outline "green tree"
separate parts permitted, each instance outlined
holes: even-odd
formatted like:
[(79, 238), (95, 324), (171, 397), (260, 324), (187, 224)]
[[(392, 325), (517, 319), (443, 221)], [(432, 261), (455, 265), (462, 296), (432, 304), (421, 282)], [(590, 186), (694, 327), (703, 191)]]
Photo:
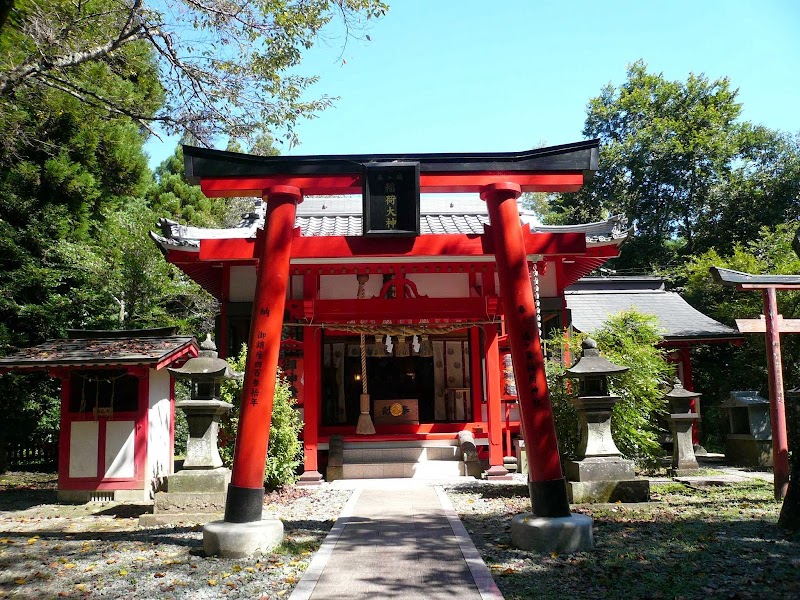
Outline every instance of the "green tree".
[(185, 224), (189, 224), (199, 227), (221, 227), (228, 219), (228, 211), (226, 199), (205, 197), (199, 186), (188, 183), (184, 174), (184, 163), (182, 147), (178, 145), (172, 155), (155, 168), (155, 183), (147, 193), (150, 206), (156, 217), (166, 217)]
[(546, 221), (554, 223), (572, 223), (598, 220), (620, 212), (638, 227), (636, 235), (616, 262), (617, 268), (656, 271), (672, 269), (694, 253), (731, 242), (735, 235), (752, 236), (761, 225), (772, 225), (797, 216), (800, 156), (796, 139), (739, 120), (742, 109), (727, 77), (711, 81), (703, 75), (690, 74), (685, 81), (670, 81), (661, 74), (650, 73), (642, 60), (629, 65), (626, 82), (619, 86), (610, 84), (588, 103), (584, 135), (601, 139), (599, 168), (595, 176), (578, 194), (558, 194)]
[[(254, 198), (208, 198), (202, 192), (199, 186), (190, 184), (185, 178), (182, 146), (178, 145), (171, 157), (162, 162), (155, 170), (155, 183), (146, 193), (151, 208), (158, 217), (166, 217), (182, 223), (199, 227), (231, 227), (237, 225), (244, 213), (254, 211)], [(252, 154), (264, 156), (277, 156), (279, 152), (271, 135), (264, 133), (256, 137), (248, 152)], [(227, 147), (228, 152), (245, 152), (242, 142), (231, 137)]]
[[(145, 129), (161, 128), (170, 133), (190, 132), (207, 146), (219, 132), (247, 139), (270, 128), (281, 128), (291, 137), (292, 126), (298, 118), (329, 106), (331, 98), (308, 99), (306, 92), (317, 78), (298, 74), (303, 51), (312, 47), (327, 25), (336, 19), (347, 37), (357, 36), (367, 20), (382, 16), (388, 7), (378, 0), (278, 0), (267, 2), (232, 0), (16, 0), (4, 20), (0, 9), (0, 93), (0, 107), (14, 102), (18, 94), (52, 89), (77, 99), (99, 114), (130, 117)], [(160, 76), (154, 81), (145, 77), (145, 84), (157, 86), (165, 98), (156, 108), (136, 102), (137, 75), (157, 62)], [(113, 88), (96, 85), (111, 72), (127, 83)]]

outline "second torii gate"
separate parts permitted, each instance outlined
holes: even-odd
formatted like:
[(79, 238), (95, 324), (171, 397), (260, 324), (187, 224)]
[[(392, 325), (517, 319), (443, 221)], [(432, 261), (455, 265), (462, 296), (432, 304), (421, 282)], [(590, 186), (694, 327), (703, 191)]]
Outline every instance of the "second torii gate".
[(780, 341), (780, 333), (800, 333), (800, 320), (795, 319), (785, 320), (777, 312), (776, 290), (800, 290), (800, 275), (755, 275), (718, 267), (711, 267), (710, 271), (716, 282), (744, 291), (762, 291), (764, 306), (764, 314), (762, 319), (743, 319), (735, 321), (740, 331), (744, 333), (766, 332), (770, 409), (773, 445), (774, 490), (776, 501), (785, 498), (789, 483), (789, 461), (785, 411), (785, 402)]

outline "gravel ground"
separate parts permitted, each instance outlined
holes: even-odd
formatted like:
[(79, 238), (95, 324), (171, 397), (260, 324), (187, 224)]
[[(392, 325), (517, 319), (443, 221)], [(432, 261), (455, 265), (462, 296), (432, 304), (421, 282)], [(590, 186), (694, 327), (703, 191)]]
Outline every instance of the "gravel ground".
[(267, 495), (265, 510), (284, 521), (285, 543), (269, 555), (235, 560), (204, 556), (202, 550), (202, 530), (199, 524), (145, 529), (138, 528), (138, 515), (148, 511), (146, 506), (93, 503), (81, 505), (55, 505), (55, 476), (8, 473), (0, 477), (0, 598), (42, 598), (64, 597), (117, 598), (141, 599), (146, 598), (286, 598), (297, 583), (352, 492), (323, 486), (318, 488), (291, 488)]

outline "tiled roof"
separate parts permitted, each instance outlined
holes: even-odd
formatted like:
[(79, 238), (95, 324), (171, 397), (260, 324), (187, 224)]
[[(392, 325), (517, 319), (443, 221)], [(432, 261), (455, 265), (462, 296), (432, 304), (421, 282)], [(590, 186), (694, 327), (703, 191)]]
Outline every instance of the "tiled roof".
[(668, 340), (692, 339), (741, 338), (738, 331), (715, 320), (694, 309), (679, 294), (665, 290), (662, 282), (657, 278), (584, 278), (566, 290), (566, 303), (572, 314), (572, 325), (581, 332), (591, 333), (600, 328), (609, 317), (622, 311), (632, 309), (656, 316), (663, 335)]
[(9, 369), (40, 368), (68, 366), (79, 366), (148, 364), (157, 364), (171, 355), (196, 344), (194, 336), (156, 335), (154, 331), (140, 330), (129, 332), (130, 336), (120, 335), (127, 332), (92, 332), (91, 337), (77, 337), (66, 339), (49, 340), (40, 345), (22, 350), (12, 355), (0, 358), (0, 370)]
[[(245, 217), (239, 227), (224, 229), (201, 228), (182, 225), (168, 219), (159, 219), (161, 235), (151, 232), (151, 237), (164, 249), (199, 250), (198, 239), (255, 238), (257, 228), (263, 225), (263, 218), (257, 213), (251, 213)], [(344, 206), (338, 206), (335, 212), (322, 203), (313, 210), (298, 211), (295, 223), (305, 237), (333, 236), (362, 236), (362, 214), (343, 210)], [(533, 231), (552, 233), (585, 233), (589, 245), (612, 243), (620, 244), (632, 233), (623, 217), (612, 217), (605, 221), (580, 225), (564, 226), (552, 226), (537, 224), (534, 214), (523, 211), (520, 215), (521, 222), (530, 226)], [(420, 219), (420, 230), (422, 235), (435, 234), (455, 234), (480, 235), (484, 233), (484, 226), (490, 222), (486, 212), (451, 212), (422, 213)]]

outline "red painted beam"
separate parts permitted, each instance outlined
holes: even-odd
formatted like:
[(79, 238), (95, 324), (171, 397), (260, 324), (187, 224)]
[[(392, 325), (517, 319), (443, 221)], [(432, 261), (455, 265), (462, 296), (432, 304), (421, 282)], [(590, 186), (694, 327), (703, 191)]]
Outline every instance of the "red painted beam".
[[(450, 261), (462, 257), (489, 255), (494, 254), (494, 245), (488, 236), (476, 236), (461, 234), (432, 234), (405, 238), (382, 238), (337, 236), (323, 237), (297, 237), (292, 240), (291, 256), (292, 262), (301, 259), (329, 259), (383, 257), (435, 257), (448, 256)], [(587, 251), (584, 233), (532, 233), (528, 231), (524, 235), (525, 252), (529, 254), (554, 255), (581, 255)], [(200, 244), (199, 261), (252, 260), (256, 257), (257, 239), (203, 239)]]
[(496, 315), (490, 313), (487, 297), (476, 297), (474, 298), (431, 298), (401, 299), (388, 299), (382, 298), (342, 300), (314, 300), (313, 305), (313, 317), (315, 322), (364, 323), (373, 323), (379, 325), (389, 318), (395, 323), (408, 320), (417, 323), (422, 319), (451, 321), (456, 322), (469, 322), (491, 318)]
[[(420, 189), (422, 193), (478, 193), (482, 187), (492, 184), (511, 181), (519, 185), (523, 192), (577, 192), (584, 183), (583, 173), (570, 172), (550, 172), (546, 173), (528, 172), (498, 174), (489, 172), (479, 173), (424, 173), (420, 174)], [(362, 194), (361, 178), (359, 174), (343, 175), (319, 176), (286, 176), (232, 177), (204, 178), (201, 182), (201, 189), (206, 196), (213, 197), (261, 196), (263, 191), (271, 187), (283, 185), (299, 188), (304, 196), (348, 194)]]

